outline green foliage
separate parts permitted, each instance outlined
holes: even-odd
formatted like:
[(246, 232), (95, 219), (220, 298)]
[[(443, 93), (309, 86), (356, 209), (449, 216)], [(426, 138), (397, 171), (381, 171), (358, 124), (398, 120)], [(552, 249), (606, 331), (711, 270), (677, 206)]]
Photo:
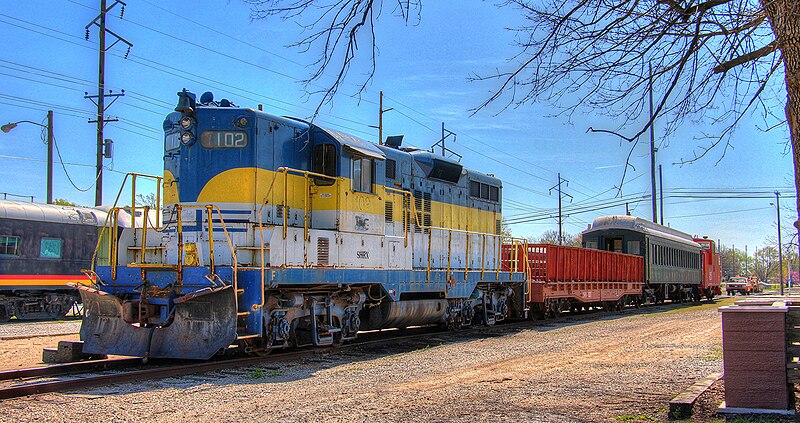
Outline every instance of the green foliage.
[(747, 257), (744, 251), (738, 249), (724, 248), (720, 252), (720, 261), (722, 277), (724, 278), (728, 278), (736, 276), (744, 276), (745, 264), (749, 264), (748, 268), (752, 270), (752, 259)]
[(246, 377), (250, 379), (260, 379), (266, 377), (271, 378), (275, 378), (280, 377), (284, 375), (284, 371), (277, 369), (272, 369), (268, 370), (263, 368), (254, 368), (246, 374), (245, 378)]
[(67, 206), (78, 206), (78, 204), (67, 200), (63, 198), (58, 198), (54, 200), (52, 204), (56, 205)]
[(265, 374), (265, 370), (262, 368), (256, 368), (249, 371), (246, 375), (246, 377), (250, 379), (258, 379), (263, 378)]

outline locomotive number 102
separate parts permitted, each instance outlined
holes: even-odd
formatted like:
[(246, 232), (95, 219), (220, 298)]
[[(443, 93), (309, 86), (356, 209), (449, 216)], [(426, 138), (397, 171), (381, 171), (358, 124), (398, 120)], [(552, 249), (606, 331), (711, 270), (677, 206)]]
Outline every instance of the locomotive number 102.
[(206, 148), (242, 148), (247, 146), (248, 140), (247, 133), (240, 131), (204, 131), (201, 135), (201, 145)]

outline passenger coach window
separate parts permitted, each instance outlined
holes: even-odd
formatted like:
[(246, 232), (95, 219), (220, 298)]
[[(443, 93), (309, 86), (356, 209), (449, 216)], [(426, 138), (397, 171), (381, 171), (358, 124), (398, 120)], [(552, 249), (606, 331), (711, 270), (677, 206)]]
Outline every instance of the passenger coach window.
[(40, 257), (45, 258), (62, 258), (62, 240), (54, 238), (42, 238), (40, 246)]
[[(328, 144), (322, 144), (316, 146), (314, 149), (312, 163), (312, 172), (329, 176), (334, 177), (336, 176), (336, 149), (334, 145)], [(334, 179), (315, 177), (314, 180), (315, 184), (320, 185), (331, 185), (335, 183)]]
[(372, 192), (372, 159), (355, 157), (352, 161), (352, 174), (351, 172), (352, 189), (359, 192), (370, 193)]
[(0, 255), (16, 256), (20, 253), (18, 251), (19, 245), (19, 237), (13, 236), (0, 236)]

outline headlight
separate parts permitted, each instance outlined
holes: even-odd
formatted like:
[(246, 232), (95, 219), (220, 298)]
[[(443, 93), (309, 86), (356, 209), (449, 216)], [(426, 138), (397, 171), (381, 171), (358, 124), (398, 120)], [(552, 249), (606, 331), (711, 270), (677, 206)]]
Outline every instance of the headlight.
[(241, 117), (234, 120), (234, 125), (241, 128), (245, 128), (246, 127), (248, 123), (247, 118), (243, 117)]
[(190, 132), (183, 132), (181, 135), (181, 143), (185, 145), (187, 145), (191, 144), (194, 140), (194, 135)]
[(181, 120), (180, 124), (183, 130), (188, 130), (194, 125), (194, 121), (195, 120), (190, 117), (183, 117)]

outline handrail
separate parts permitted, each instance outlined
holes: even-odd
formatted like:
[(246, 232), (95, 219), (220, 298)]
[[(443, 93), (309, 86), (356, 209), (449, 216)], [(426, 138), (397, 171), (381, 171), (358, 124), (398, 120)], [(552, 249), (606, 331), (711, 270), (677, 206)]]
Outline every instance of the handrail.
[(304, 244), (309, 241), (309, 223), (308, 219), (310, 206), (309, 202), (310, 190), (309, 177), (328, 179), (334, 182), (336, 197), (336, 208), (338, 211), (340, 198), (339, 191), (339, 181), (337, 177), (310, 171), (285, 167), (278, 167), (273, 174), (269, 187), (257, 212), (259, 227), (259, 239), (261, 281), (261, 304), (252, 306), (255, 309), (260, 309), (265, 305), (266, 299), (265, 288), (266, 290), (266, 268), (264, 264), (265, 254), (263, 232), (263, 210), (269, 201), (278, 174), (284, 173), (284, 187), (282, 203), (283, 226), (282, 230), (283, 234), (283, 239), (286, 239), (288, 232), (288, 214), (287, 210), (288, 200), (288, 174), (293, 173), (303, 176), (304, 182)]
[[(155, 228), (160, 228), (161, 190), (164, 178), (161, 176), (145, 174), (133, 172), (127, 172), (124, 177), (122, 183), (112, 206), (107, 215), (98, 237), (98, 241), (93, 252), (90, 269), (92, 273), (95, 273), (95, 268), (100, 246), (104, 237), (110, 232), (116, 232), (109, 227), (112, 220), (111, 218), (113, 213), (117, 213), (117, 215), (113, 221), (114, 226), (118, 226), (118, 203), (129, 177), (132, 179), (131, 200), (131, 221), (135, 237), (136, 225), (136, 179), (140, 177), (156, 181), (156, 208), (157, 212)], [(109, 264), (112, 268), (112, 279), (116, 277), (116, 272), (115, 265), (112, 266), (112, 255), (116, 255), (117, 245), (116, 246), (117, 238), (113, 235), (113, 239), (109, 238), (108, 254)], [(149, 211), (143, 215), (143, 221), (149, 218)], [(145, 222), (142, 226), (147, 226)]]

